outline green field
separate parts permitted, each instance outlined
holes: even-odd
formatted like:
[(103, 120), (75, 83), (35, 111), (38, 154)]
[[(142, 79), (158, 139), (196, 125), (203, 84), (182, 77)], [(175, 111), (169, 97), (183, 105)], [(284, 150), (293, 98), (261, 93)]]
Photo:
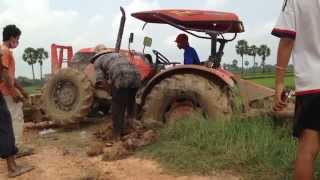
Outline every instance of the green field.
[[(275, 78), (261, 78), (259, 79), (250, 79), (253, 81), (257, 83), (271, 88), (275, 88)], [(286, 77), (285, 80), (285, 85), (286, 87), (291, 89), (294, 88), (294, 77)]]
[(29, 94), (33, 94), (40, 90), (40, 89), (43, 87), (39, 85), (35, 85), (33, 86), (25, 86), (24, 88)]
[[(273, 73), (268, 73), (264, 74), (260, 73), (256, 73), (254, 74), (247, 74), (242, 76), (243, 79), (249, 80), (257, 83), (271, 88), (275, 88), (275, 74)], [(294, 89), (294, 77), (293, 73), (286, 73), (285, 78), (285, 84), (286, 88), (293, 89)]]

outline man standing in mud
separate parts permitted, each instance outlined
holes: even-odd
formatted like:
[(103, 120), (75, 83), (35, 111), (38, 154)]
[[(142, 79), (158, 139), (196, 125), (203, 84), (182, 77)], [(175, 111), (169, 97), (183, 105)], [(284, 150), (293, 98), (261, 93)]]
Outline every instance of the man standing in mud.
[(12, 119), (12, 115), (8, 108), (8, 101), (16, 103), (28, 97), (28, 95), (19, 84), (15, 81), (15, 61), (11, 49), (18, 47), (19, 40), (21, 33), (20, 29), (13, 25), (7, 25), (3, 30), (3, 42), (0, 46), (1, 52), (1, 68), (0, 97), (0, 157), (7, 160), (8, 174), (9, 178), (15, 177), (23, 174), (33, 169), (33, 167), (27, 166), (18, 166), (15, 161), (15, 155), (19, 152), (15, 144), (15, 138), (13, 130)]
[[(118, 53), (109, 52), (98, 57), (94, 62), (96, 73), (96, 85), (106, 89), (111, 88), (112, 98), (112, 111), (113, 131), (113, 135), (118, 138), (128, 133), (128, 125), (132, 125), (135, 120), (135, 97), (139, 87), (141, 83), (140, 76), (138, 71), (133, 64), (131, 64), (127, 57), (123, 56)], [(106, 49), (101, 49), (96, 52), (102, 52)], [(124, 117), (127, 113), (127, 118)]]
[(271, 33), (280, 38), (277, 61), (276, 72), (276, 83), (274, 109), (276, 111), (280, 111), (284, 109), (287, 103), (282, 95), (284, 88), (284, 79), (285, 71), (291, 55), (293, 61), (295, 72), (296, 99), (295, 110), (295, 120), (294, 124), (293, 135), (298, 138), (297, 155), (295, 163), (294, 174), (296, 180), (309, 180), (313, 179), (315, 160), (318, 154), (320, 146), (320, 122), (319, 118), (320, 96), (320, 80), (319, 76), (320, 64), (320, 47), (319, 49), (320, 35), (319, 33), (320, 25), (318, 18), (320, 15), (320, 0), (309, 0), (305, 1), (297, 0), (285, 0), (281, 14), (275, 27)]

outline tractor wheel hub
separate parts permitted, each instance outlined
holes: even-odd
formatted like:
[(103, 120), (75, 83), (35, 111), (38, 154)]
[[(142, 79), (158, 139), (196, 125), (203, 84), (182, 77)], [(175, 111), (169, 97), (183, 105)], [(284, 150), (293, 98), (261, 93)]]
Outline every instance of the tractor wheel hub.
[(75, 102), (77, 97), (77, 89), (73, 83), (68, 81), (62, 81), (57, 84), (57, 88), (54, 91), (54, 97), (56, 105), (60, 108), (59, 109), (67, 111), (70, 111), (72, 106)]

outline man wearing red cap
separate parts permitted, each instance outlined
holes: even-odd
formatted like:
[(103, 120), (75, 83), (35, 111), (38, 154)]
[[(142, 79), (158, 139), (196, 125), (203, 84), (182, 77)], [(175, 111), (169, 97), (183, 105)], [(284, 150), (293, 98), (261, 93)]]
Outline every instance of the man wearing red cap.
[(200, 63), (200, 61), (197, 53), (194, 48), (190, 47), (188, 40), (188, 36), (185, 34), (179, 34), (176, 38), (175, 42), (177, 43), (177, 47), (180, 49), (184, 49), (184, 64), (195, 64), (199, 65)]

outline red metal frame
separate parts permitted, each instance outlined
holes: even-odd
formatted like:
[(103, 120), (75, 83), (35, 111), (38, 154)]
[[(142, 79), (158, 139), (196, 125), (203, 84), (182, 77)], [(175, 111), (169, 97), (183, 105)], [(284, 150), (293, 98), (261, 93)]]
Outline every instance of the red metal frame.
[(209, 31), (215, 31), (223, 33), (236, 33), (243, 32), (244, 30), (242, 23), (239, 18), (236, 14), (232, 13), (213, 11), (194, 10), (176, 9), (172, 9), (168, 10), (156, 10), (133, 13), (132, 16), (143, 21), (147, 23), (156, 23), (169, 24), (174, 26), (178, 26), (179, 28), (192, 30), (204, 32)]
[(52, 74), (54, 74), (58, 72), (61, 68), (62, 67), (62, 63), (65, 62), (64, 56), (64, 52), (66, 49), (67, 53), (67, 57), (66, 61), (68, 66), (69, 66), (72, 60), (73, 55), (73, 51), (72, 46), (65, 46), (53, 44), (51, 46), (51, 70)]

